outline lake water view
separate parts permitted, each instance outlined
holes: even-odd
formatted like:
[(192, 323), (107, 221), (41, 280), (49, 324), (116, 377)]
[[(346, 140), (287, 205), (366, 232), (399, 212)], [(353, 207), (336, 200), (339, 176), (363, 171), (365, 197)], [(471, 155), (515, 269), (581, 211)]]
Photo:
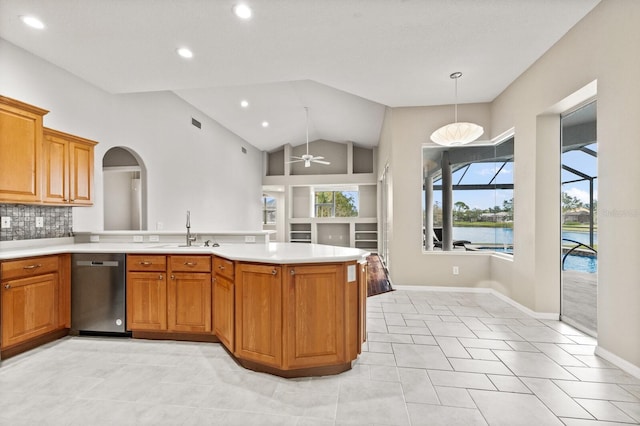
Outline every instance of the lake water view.
[[(492, 243), (504, 245), (513, 245), (513, 228), (470, 227), (453, 227), (453, 240), (465, 240), (470, 241), (474, 244)], [(562, 238), (573, 240), (589, 245), (589, 236), (588, 232), (562, 231)], [(594, 233), (594, 244), (597, 244), (597, 233)]]
[[(509, 228), (469, 227), (453, 227), (453, 240), (466, 240), (478, 245), (487, 244), (497, 244), (502, 245), (503, 249), (509, 250), (508, 248), (513, 245), (513, 229)], [(594, 273), (597, 271), (597, 256), (579, 256), (571, 254), (567, 258), (564, 265), (565, 270), (574, 270), (583, 272)], [(580, 242), (589, 246), (589, 236), (588, 232), (562, 231), (562, 238)], [(594, 233), (594, 244), (597, 244), (597, 233)], [(571, 244), (566, 241), (565, 244)]]

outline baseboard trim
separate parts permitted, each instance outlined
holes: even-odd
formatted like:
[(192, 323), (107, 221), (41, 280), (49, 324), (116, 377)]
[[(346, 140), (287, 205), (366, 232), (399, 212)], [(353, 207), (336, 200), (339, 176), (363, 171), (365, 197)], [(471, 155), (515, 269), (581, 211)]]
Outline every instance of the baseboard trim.
[(606, 360), (633, 376), (640, 379), (640, 367), (637, 366), (614, 354), (598, 345), (595, 349), (595, 355), (596, 355)]
[(492, 294), (530, 316), (536, 319), (547, 320), (559, 320), (560, 316), (559, 313), (554, 313), (536, 312), (493, 289), (489, 288), (467, 287), (455, 287), (433, 286), (420, 286), (396, 285), (395, 289), (399, 290), (418, 291), (454, 292), (481, 293), (487, 293)]

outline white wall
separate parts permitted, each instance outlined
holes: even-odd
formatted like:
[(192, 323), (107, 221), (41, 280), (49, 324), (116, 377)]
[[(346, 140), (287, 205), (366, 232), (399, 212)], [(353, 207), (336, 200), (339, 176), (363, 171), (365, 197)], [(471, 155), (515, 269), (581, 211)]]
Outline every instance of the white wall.
[[(640, 156), (640, 62), (637, 52), (640, 45), (640, 2), (633, 0), (604, 0), (488, 106), (465, 113), (467, 106), (461, 106), (461, 119), (491, 124), (484, 127), (494, 137), (515, 127), (515, 219), (514, 234), (515, 255), (512, 261), (494, 257), (483, 260), (463, 254), (422, 253), (420, 246), (420, 170), (418, 149), (432, 131), (442, 125), (442, 108), (388, 108), (379, 149), (378, 171), (388, 162), (393, 170), (393, 236), (391, 244), (391, 274), (394, 284), (491, 286), (536, 312), (558, 312), (560, 293), (560, 233), (559, 114), (596, 94), (597, 85), (599, 172), (598, 344), (600, 353), (608, 354), (640, 372), (640, 261), (640, 197), (637, 191), (640, 173), (637, 163)], [(474, 275), (453, 280), (449, 273), (452, 262), (460, 263), (461, 277), (469, 265)]]
[[(102, 157), (109, 148), (116, 146), (128, 146), (142, 157), (147, 170), (148, 227), (153, 230), (160, 221), (166, 230), (183, 230), (185, 225), (185, 213), (188, 208), (192, 214), (192, 231), (207, 230), (261, 230), (262, 158), (259, 151), (170, 92), (163, 92), (117, 95), (109, 94), (69, 73), (5, 41), (0, 39), (0, 94), (51, 110), (44, 118), (45, 126), (98, 141), (95, 152), (95, 202), (93, 207), (73, 209), (75, 231), (103, 230), (103, 200)], [(201, 131), (191, 124), (192, 116), (203, 123)], [(241, 152), (242, 146), (247, 149), (246, 155)]]

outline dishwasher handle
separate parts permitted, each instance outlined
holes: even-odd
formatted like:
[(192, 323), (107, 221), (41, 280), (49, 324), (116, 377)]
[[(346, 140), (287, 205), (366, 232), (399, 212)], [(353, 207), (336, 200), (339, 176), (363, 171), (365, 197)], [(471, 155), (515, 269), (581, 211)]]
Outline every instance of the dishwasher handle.
[(95, 260), (93, 261), (76, 261), (76, 265), (79, 266), (100, 267), (118, 267), (120, 262), (116, 261), (99, 261)]

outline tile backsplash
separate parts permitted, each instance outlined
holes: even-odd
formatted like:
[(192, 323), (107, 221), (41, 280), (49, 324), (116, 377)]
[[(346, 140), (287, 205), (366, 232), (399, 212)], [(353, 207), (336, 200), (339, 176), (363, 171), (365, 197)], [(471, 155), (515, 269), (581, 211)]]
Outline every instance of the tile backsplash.
[[(72, 231), (72, 207), (47, 206), (12, 204), (0, 204), (0, 217), (10, 217), (12, 227), (0, 229), (0, 241), (24, 240), (30, 239), (69, 237)], [(43, 227), (36, 227), (36, 218), (43, 217)]]

